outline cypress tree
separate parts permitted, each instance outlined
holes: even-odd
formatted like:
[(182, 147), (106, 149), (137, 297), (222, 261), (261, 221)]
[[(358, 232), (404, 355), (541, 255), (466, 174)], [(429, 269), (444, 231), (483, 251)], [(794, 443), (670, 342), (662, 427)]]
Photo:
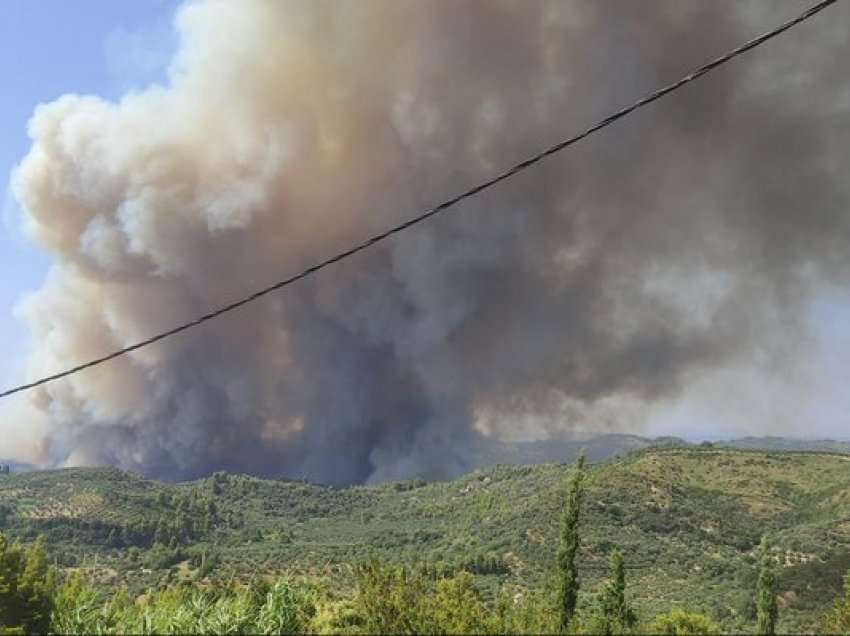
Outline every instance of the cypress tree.
[(558, 628), (561, 633), (566, 633), (574, 616), (580, 584), (576, 563), (576, 557), (580, 542), (578, 531), (581, 503), (583, 495), (583, 486), (585, 457), (582, 452), (578, 458), (567, 485), (566, 501), (563, 515), (561, 539), (558, 555), (559, 584), (558, 591)]
[(636, 614), (626, 601), (626, 590), (624, 560), (622, 554), (619, 549), (614, 549), (609, 559), (609, 579), (604, 588), (601, 600), (602, 619), (600, 623), (600, 632), (607, 634), (622, 633), (630, 631), (637, 622)]
[(758, 581), (756, 602), (757, 608), (757, 630), (759, 634), (774, 635), (778, 613), (775, 589), (776, 580), (771, 561), (769, 550), (770, 546), (766, 536), (763, 535), (760, 548), (760, 569)]

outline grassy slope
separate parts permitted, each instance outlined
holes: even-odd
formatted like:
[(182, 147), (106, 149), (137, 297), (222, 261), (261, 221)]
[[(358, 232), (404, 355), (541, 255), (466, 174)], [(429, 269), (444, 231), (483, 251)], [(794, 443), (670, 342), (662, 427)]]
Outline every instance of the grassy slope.
[[(112, 469), (72, 469), (15, 475), (0, 480), (0, 528), (25, 538), (47, 532), (61, 565), (85, 565), (104, 580), (124, 582), (136, 589), (191, 572), (186, 563), (173, 566), (171, 574), (155, 568), (156, 559), (131, 561), (126, 548), (106, 548), (104, 535), (141, 522), (174, 519), (180, 499), (216, 502), (213, 529), (199, 531), (183, 550), (189, 554), (218, 553), (222, 561), (211, 574), (214, 579), (280, 573), (328, 575), (343, 589), (350, 581), (350, 564), (373, 554), (393, 562), (440, 561), (456, 565), (477, 554), (494, 554), (510, 568), (510, 574), (482, 576), (479, 580), (486, 594), (506, 579), (521, 585), (540, 585), (554, 566), (563, 483), (568, 466), (551, 464), (539, 466), (501, 466), (480, 470), (455, 481), (427, 484), (414, 482), (338, 489), (296, 482), (262, 480), (233, 474), (175, 486), (153, 482)], [(583, 530), (582, 571), (588, 593), (604, 574), (607, 553), (615, 543), (624, 549), (633, 594), (645, 615), (680, 603), (712, 613), (728, 630), (750, 626), (748, 601), (755, 578), (753, 551), (763, 531), (774, 532), (781, 569), (782, 627), (790, 630), (809, 627), (840, 589), (842, 575), (850, 565), (850, 458), (836, 455), (694, 448), (690, 449), (648, 449), (592, 467), (589, 476)]]

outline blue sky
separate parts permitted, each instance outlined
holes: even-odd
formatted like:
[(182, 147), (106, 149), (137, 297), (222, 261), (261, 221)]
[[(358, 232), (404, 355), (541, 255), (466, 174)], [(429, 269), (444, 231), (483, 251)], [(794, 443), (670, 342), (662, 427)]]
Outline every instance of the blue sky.
[(176, 43), (172, 29), (172, 17), (176, 4), (161, 0), (3, 0), (0, 4), (0, 75), (4, 86), (0, 106), (0, 174), (3, 185), (2, 218), (0, 225), (0, 323), (0, 388), (21, 381), (23, 374), (23, 359), (28, 347), (28, 333), (12, 312), (23, 294), (38, 287), (50, 265), (48, 257), (29, 242), (20, 231), (19, 214), (7, 191), (8, 178), (12, 169), (28, 150), (27, 122), (37, 104), (50, 101), (65, 93), (96, 94), (113, 100), (129, 89), (164, 80), (166, 67)]

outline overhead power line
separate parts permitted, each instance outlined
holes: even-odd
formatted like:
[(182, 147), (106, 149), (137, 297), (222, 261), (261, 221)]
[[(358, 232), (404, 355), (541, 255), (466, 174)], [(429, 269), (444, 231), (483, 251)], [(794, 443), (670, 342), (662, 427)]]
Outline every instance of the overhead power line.
[(434, 216), (530, 167), (548, 157), (557, 153), (639, 109), (659, 99), (706, 74), (738, 56), (753, 49), (806, 20), (833, 4), (837, 0), (823, 0), (796, 17), (728, 52), (673, 83), (663, 87), (598, 122), (576, 135), (551, 146), (505, 170), (497, 175), (410, 219), (285, 279), (190, 321), (136, 343), (55, 374), (3, 391), (0, 398), (30, 389), (104, 363), (204, 323), (258, 299), (272, 292), (292, 284)]

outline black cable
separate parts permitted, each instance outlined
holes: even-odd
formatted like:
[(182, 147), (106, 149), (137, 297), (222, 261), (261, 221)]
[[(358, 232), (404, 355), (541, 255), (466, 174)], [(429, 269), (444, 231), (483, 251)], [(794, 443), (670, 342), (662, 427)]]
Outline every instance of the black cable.
[(322, 269), (357, 253), (389, 237), (430, 218), (472, 196), (505, 180), (641, 108), (674, 91), (740, 55), (760, 45), (813, 16), (837, 1), (835, 0), (822, 0), (795, 18), (715, 59), (675, 82), (659, 89), (631, 105), (620, 110), (576, 135), (552, 146), (536, 154), (482, 183), (397, 226), (391, 228), (349, 249), (308, 268), (297, 274), (220, 308), (154, 336), (101, 357), (29, 383), (0, 392), (1, 398), (68, 376), (100, 364), (196, 326), (242, 306), (274, 291), (294, 283)]

